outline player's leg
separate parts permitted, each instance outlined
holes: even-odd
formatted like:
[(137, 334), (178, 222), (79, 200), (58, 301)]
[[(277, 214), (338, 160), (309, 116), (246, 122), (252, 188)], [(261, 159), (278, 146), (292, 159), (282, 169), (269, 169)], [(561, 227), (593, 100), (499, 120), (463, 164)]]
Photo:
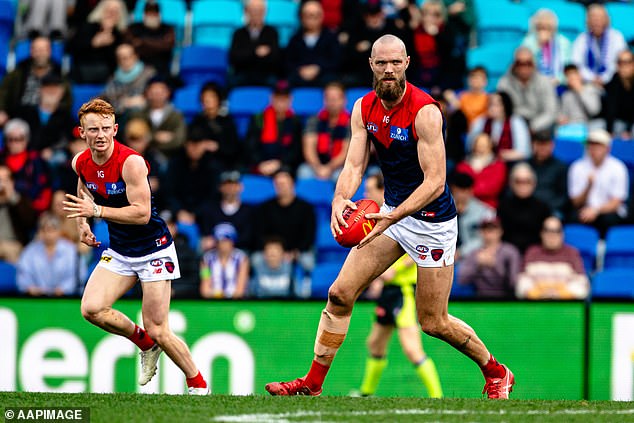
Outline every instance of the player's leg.
[[(490, 398), (507, 398), (514, 382), (513, 374), (504, 366), (498, 363), (493, 357), (471, 327), (459, 319), (448, 314), (448, 302), (453, 276), (453, 264), (441, 267), (418, 267), (416, 301), (419, 321), (424, 332), (431, 336), (441, 339), (448, 343), (470, 358), (480, 366), (487, 381), (485, 388)], [(488, 389), (489, 382), (494, 383), (492, 390)]]
[[(168, 321), (168, 317), (171, 294), (171, 280), (149, 281), (142, 282), (143, 296), (142, 311), (144, 327), (150, 336), (183, 372), (187, 379), (187, 383), (191, 393), (203, 394), (208, 392), (208, 388), (197, 367), (194, 363), (190, 352), (186, 344), (171, 331)], [(192, 388), (199, 390), (192, 392)]]
[(98, 265), (92, 273), (86, 285), (81, 302), (81, 312), (84, 318), (91, 323), (111, 333), (127, 337), (131, 337), (135, 331), (135, 324), (124, 314), (112, 308), (113, 303), (117, 300), (133, 287), (137, 280), (137, 276), (121, 275), (116, 273)]
[(420, 329), (417, 321), (415, 299), (415, 285), (406, 285), (399, 288), (402, 296), (402, 307), (396, 316), (395, 321), (398, 332), (399, 341), (404, 352), (409, 361), (413, 364), (416, 372), (423, 383), (430, 397), (435, 398), (442, 398), (442, 390), (437, 370), (434, 361), (426, 355), (423, 349)]
[(394, 326), (375, 322), (367, 339), (367, 344), (369, 355), (366, 360), (365, 371), (360, 390), (361, 395), (366, 396), (374, 395), (383, 372), (387, 364), (387, 346), (391, 338)]
[(352, 248), (338, 275), (329, 290), (327, 304), (321, 315), (314, 347), (314, 360), (307, 375), (292, 382), (270, 383), (266, 385), (267, 391), (273, 395), (320, 395), (323, 382), (336, 353), (343, 342), (347, 332), (354, 302), (367, 286), (403, 254), (403, 250), (395, 241), (382, 234), (362, 249)]

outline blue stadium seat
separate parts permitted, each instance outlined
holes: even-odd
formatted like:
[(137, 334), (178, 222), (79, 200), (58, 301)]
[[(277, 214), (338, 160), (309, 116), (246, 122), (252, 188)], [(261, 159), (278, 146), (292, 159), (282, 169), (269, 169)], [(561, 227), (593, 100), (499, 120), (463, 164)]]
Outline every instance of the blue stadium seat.
[(505, 0), (490, 0), (484, 1), (480, 0), (475, 2), (475, 8), (477, 17), (478, 39), (480, 45), (483, 46), (491, 43), (502, 42), (513, 42), (517, 44), (522, 40), (528, 30), (528, 25), (530, 14), (527, 8), (521, 5)]
[(195, 251), (199, 251), (200, 241), (201, 236), (199, 227), (195, 223), (191, 224), (181, 222), (177, 222), (177, 228), (178, 232), (186, 236), (188, 239), (190, 247)]
[(370, 87), (355, 87), (346, 89), (346, 107), (349, 112), (351, 112), (353, 108), (355, 103), (358, 99), (362, 97), (372, 90)]
[(347, 256), (350, 249), (341, 246), (337, 243), (330, 230), (330, 219), (320, 218), (317, 223), (317, 231), (315, 244), (316, 252), (316, 257), (318, 265), (329, 262), (342, 264)]
[(16, 267), (10, 263), (4, 261), (0, 261), (0, 294), (3, 295), (10, 294), (14, 294), (18, 292), (16, 281)]
[(4, 0), (0, 0), (0, 39), (4, 42), (8, 42), (11, 38), (13, 33), (14, 23), (16, 19), (16, 9), (14, 4), (10, 1)]
[(326, 299), (328, 296), (328, 290), (337, 276), (341, 268), (341, 263), (337, 262), (329, 262), (327, 263), (323, 263), (315, 267), (312, 273), (311, 298), (318, 299)]
[(92, 253), (93, 261), (98, 261), (100, 258), (103, 251), (109, 247), (109, 233), (106, 221), (101, 219), (96, 219), (93, 224), (92, 231), (95, 236), (96, 240), (101, 243), (99, 247), (94, 247)]
[(634, 40), (634, 25), (632, 24), (634, 21), (634, 6), (630, 3), (607, 3), (605, 6), (610, 17), (611, 26), (622, 32), (626, 40), (626, 41)]
[(79, 108), (86, 102), (102, 94), (105, 85), (77, 84), (72, 86), (72, 109), (71, 111), (74, 118), (76, 118)]
[(586, 272), (589, 273), (593, 271), (595, 267), (597, 252), (597, 244), (599, 240), (599, 233), (597, 229), (591, 226), (580, 224), (568, 224), (563, 227), (564, 233), (564, 242), (578, 249), (583, 260)]
[(187, 85), (174, 93), (173, 100), (174, 107), (182, 112), (187, 122), (190, 123), (195, 115), (202, 111), (202, 107), (199, 100), (201, 86), (197, 84)]
[(604, 269), (624, 267), (630, 267), (634, 268), (634, 225), (611, 226), (606, 235), (606, 246), (604, 264)]
[(299, 179), (296, 184), (296, 191), (297, 195), (313, 205), (317, 207), (325, 207), (330, 208), (332, 199), (334, 194), (334, 186), (333, 182), (329, 180), (311, 179)]
[[(185, 0), (156, 0), (160, 7), (161, 20), (165, 23), (174, 26), (176, 38), (176, 46), (178, 47), (183, 44), (186, 22), (187, 8)], [(137, 0), (133, 13), (133, 22), (141, 22), (143, 17), (143, 10), (145, 6), (146, 0)]]
[(634, 142), (630, 141), (614, 140), (611, 147), (611, 154), (623, 161), (629, 170), (634, 170)]
[(252, 115), (262, 112), (269, 103), (271, 93), (271, 89), (267, 87), (236, 87), (229, 93), (228, 102), (229, 111), (233, 117), (236, 124), (239, 137), (244, 138), (247, 132), (250, 119)]
[(454, 267), (454, 277), (450, 293), (450, 298), (454, 299), (457, 298), (470, 298), (475, 296), (476, 294), (475, 286), (471, 283), (466, 285), (462, 285), (458, 283), (458, 273), (460, 270), (460, 265), (458, 261)]
[(584, 153), (584, 144), (580, 142), (574, 141), (568, 141), (561, 139), (555, 139), (555, 145), (553, 155), (560, 160), (568, 164), (572, 163), (575, 160), (582, 157)]
[(247, 174), (242, 176), (242, 183), (244, 188), (241, 197), (244, 204), (259, 204), (275, 196), (275, 190), (271, 178), (258, 175), (251, 175)]
[(267, 13), (265, 19), (266, 23), (273, 26), (277, 29), (279, 36), (279, 42), (282, 47), (286, 46), (290, 38), (297, 29), (299, 25), (298, 12), (298, 3), (286, 0), (269, 0), (267, 4)]
[(4, 42), (0, 39), (0, 78), (1, 78), (6, 74), (9, 50), (9, 43), (8, 41)]
[(556, 134), (555, 136), (556, 140), (563, 140), (578, 143), (584, 143), (587, 137), (588, 129), (586, 124), (578, 123), (570, 123), (566, 124), (558, 125), (556, 129)]
[(211, 46), (199, 46), (194, 45), (182, 48), (180, 59), (180, 71), (179, 75), (186, 84), (190, 84), (203, 83), (212, 81), (224, 86), (228, 67), (228, 59), (226, 50)]
[(598, 273), (593, 277), (591, 285), (592, 293), (592, 298), (625, 298), (630, 299), (634, 298), (634, 269), (629, 268), (616, 268), (606, 269)]
[(323, 92), (321, 88), (311, 87), (304, 87), (300, 88), (296, 88), (292, 90), (292, 110), (305, 121), (309, 117), (318, 113), (323, 107)]
[[(21, 40), (16, 43), (14, 47), (15, 61), (16, 64), (30, 57), (30, 48), (31, 40)], [(51, 45), (51, 57), (54, 62), (61, 65), (63, 59), (64, 53), (64, 43), (61, 41), (54, 41)]]
[(510, 42), (492, 42), (469, 49), (467, 53), (467, 64), (468, 68), (472, 68), (476, 66), (482, 66), (487, 70), (488, 78), (488, 83), (487, 90), (490, 92), (495, 91), (497, 83), (500, 77), (504, 75), (512, 63), (514, 51), (519, 44), (518, 42)]
[(230, 46), (233, 33), (237, 28), (243, 25), (242, 16), (242, 8), (239, 2), (227, 0), (200, 0), (192, 5), (193, 44), (200, 45), (209, 45), (219, 47), (228, 50)]

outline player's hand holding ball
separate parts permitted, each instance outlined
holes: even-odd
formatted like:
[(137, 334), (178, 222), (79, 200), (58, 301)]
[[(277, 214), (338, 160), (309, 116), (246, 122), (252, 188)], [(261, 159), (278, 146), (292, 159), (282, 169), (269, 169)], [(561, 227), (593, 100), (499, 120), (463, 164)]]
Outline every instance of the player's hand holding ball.
[(354, 206), (348, 205), (341, 214), (342, 219), (345, 225), (340, 224), (337, 232), (335, 232), (335, 238), (339, 244), (345, 247), (353, 247), (359, 244), (374, 228), (376, 224), (376, 220), (365, 217), (369, 214), (375, 214), (379, 212), (379, 206), (372, 200), (367, 199), (357, 200)]

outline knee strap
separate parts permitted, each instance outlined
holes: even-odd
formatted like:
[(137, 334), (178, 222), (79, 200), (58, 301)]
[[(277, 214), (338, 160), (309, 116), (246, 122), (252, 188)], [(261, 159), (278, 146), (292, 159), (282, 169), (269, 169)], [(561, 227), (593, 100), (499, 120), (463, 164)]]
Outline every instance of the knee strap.
[(350, 315), (346, 316), (338, 316), (331, 313), (324, 309), (321, 316), (314, 348), (314, 352), (316, 356), (332, 359), (343, 342), (347, 333), (350, 321)]

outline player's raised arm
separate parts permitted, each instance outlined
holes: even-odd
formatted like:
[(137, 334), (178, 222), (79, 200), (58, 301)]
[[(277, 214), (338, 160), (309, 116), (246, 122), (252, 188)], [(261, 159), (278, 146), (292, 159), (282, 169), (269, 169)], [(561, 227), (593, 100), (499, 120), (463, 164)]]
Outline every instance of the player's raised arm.
[(435, 104), (429, 104), (420, 108), (415, 120), (415, 127), (418, 138), (417, 145), (418, 159), (422, 170), (425, 176), (422, 184), (402, 203), (390, 213), (392, 219), (399, 220), (420, 210), (442, 194), (445, 187), (446, 170), (445, 165), (445, 147), (442, 132), (443, 117), (440, 110)]
[(370, 150), (370, 146), (366, 131), (361, 114), (361, 105), (362, 99), (358, 99), (353, 108), (351, 119), (351, 136), (350, 143), (343, 168), (338, 179), (332, 203), (331, 226), (332, 235), (342, 234), (340, 226), (347, 227), (342, 215), (345, 208), (348, 207), (357, 208), (350, 199), (356, 192), (360, 185), (369, 160)]

